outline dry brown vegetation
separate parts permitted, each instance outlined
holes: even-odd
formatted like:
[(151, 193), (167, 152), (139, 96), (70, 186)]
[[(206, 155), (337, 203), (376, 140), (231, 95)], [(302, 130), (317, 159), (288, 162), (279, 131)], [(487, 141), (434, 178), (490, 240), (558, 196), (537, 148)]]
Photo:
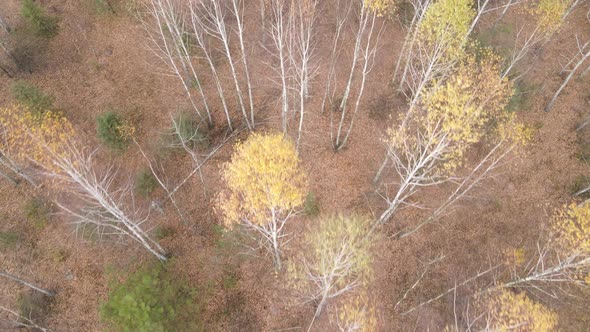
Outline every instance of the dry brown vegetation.
[[(47, 14), (57, 18), (58, 30), (54, 37), (35, 36), (21, 15), (21, 0), (0, 0), (0, 109), (20, 103), (13, 90), (14, 83), (24, 80), (52, 99), (45, 107), (69, 120), (79, 136), (77, 143), (94, 153), (93, 167), (100, 174), (111, 164), (117, 172), (109, 188), (130, 188), (120, 199), (121, 206), (148, 219), (141, 227), (166, 253), (159, 260), (133, 239), (79, 224), (59, 207), (82, 208), (83, 202), (64, 183), (40, 175), (40, 164), (18, 163), (18, 173), (1, 164), (0, 193), (0, 329), (66, 331), (99, 331), (115, 329), (101, 318), (100, 307), (107, 300), (114, 281), (125, 281), (132, 272), (163, 263), (176, 281), (197, 292), (200, 320), (205, 331), (351, 331), (351, 326), (363, 326), (362, 331), (466, 331), (502, 329), (502, 319), (519, 321), (518, 331), (548, 330), (583, 331), (590, 325), (590, 265), (587, 259), (566, 282), (520, 283), (547, 244), (549, 260), (558, 235), (551, 225), (561, 207), (588, 200), (590, 143), (588, 74), (589, 8), (588, 1), (554, 0), (575, 7), (553, 32), (541, 35), (534, 11), (526, 9), (548, 0), (475, 0), (469, 2), (499, 9), (483, 12), (469, 36), (505, 59), (520, 59), (508, 73), (494, 67), (514, 92), (513, 98), (499, 106), (502, 116), (491, 119), (476, 140), (459, 141), (461, 161), (439, 182), (441, 172), (426, 185), (420, 184), (392, 214), (382, 219), (398, 189), (399, 174), (389, 166), (382, 169), (384, 182), (374, 181), (389, 147), (388, 139), (410, 107), (420, 77), (417, 63), (409, 65), (412, 82), (392, 81), (405, 40), (411, 35), (412, 4), (429, 2), (396, 0), (396, 10), (359, 13), (360, 0), (326, 0), (309, 10), (315, 1), (243, 0), (225, 9), (230, 46), (196, 47), (190, 58), (200, 81), (179, 78), (154, 50), (153, 17), (149, 14), (150, 3), (169, 0), (36, 0)], [(280, 256), (284, 263), (278, 270), (266, 250), (252, 249), (260, 241), (239, 227), (225, 227), (240, 220), (226, 221), (218, 206), (218, 194), (227, 189), (225, 172), (237, 142), (247, 140), (252, 131), (263, 134), (285, 132), (298, 156), (308, 188), (289, 207)], [(328, 298), (290, 287), (293, 277), (287, 267), (310, 258), (308, 232), (319, 229), (316, 224), (338, 215), (372, 221), (355, 229), (357, 238), (371, 239), (370, 256), (351, 269), (364, 280), (346, 279), (346, 292)], [(278, 24), (271, 4), (279, 2), (286, 6), (283, 13), (293, 15), (293, 25), (300, 29), (314, 9), (312, 44), (316, 50), (309, 60), (309, 74), (302, 73), (301, 40), (290, 45), (293, 58), (286, 62), (295, 76), (282, 85), (274, 31)], [(508, 149), (494, 168), (448, 208), (437, 210), (496, 143), (489, 128), (509, 117), (530, 135), (526, 145)], [(97, 135), (96, 119), (108, 111), (119, 114), (125, 126), (120, 149), (109, 148)], [(440, 56), (438, 74), (426, 86), (438, 86), (434, 82), (453, 82), (447, 77), (460, 66), (453, 61), (478, 61), (484, 52), (469, 60), (453, 53)], [(229, 13), (243, 3), (244, 50), (236, 33), (236, 20)], [(345, 241), (332, 233), (324, 256), (340, 252)], [(1, 273), (16, 276), (56, 295), (48, 297)], [(535, 42), (521, 59), (513, 50), (530, 36)], [(340, 16), (351, 14), (342, 27), (335, 57), (333, 40)], [(360, 37), (361, 50), (355, 62), (353, 51), (360, 23), (368, 25)], [(344, 102), (352, 62), (357, 63), (349, 100)], [(226, 53), (232, 53), (239, 83), (233, 79)], [(569, 81), (547, 113), (545, 109), (565, 80)], [(211, 116), (210, 124), (197, 88), (206, 96)], [(205, 56), (210, 56), (220, 78), (218, 86)], [(180, 7), (201, 1), (170, 1)], [(218, 89), (223, 88), (228, 104), (221, 103)], [(587, 257), (590, 240), (586, 229), (585, 249)], [(291, 95), (285, 108), (283, 90)], [(427, 107), (417, 97), (415, 108)], [(0, 148), (2, 160), (12, 156)], [(241, 88), (241, 104), (237, 97), (236, 85)], [(322, 267), (314, 266), (314, 273), (322, 275)], [(301, 300), (300, 292), (313, 300)], [(186, 86), (195, 94), (187, 97)]]

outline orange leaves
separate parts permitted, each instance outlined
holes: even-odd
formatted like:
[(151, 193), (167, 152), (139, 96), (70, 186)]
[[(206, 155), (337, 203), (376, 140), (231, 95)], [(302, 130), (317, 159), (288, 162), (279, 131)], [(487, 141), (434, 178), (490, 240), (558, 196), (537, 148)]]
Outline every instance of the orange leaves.
[(301, 206), (305, 198), (307, 182), (307, 178), (301, 168), (299, 159), (293, 144), (281, 134), (272, 134), (268, 135), (252, 134), (247, 141), (237, 144), (231, 161), (223, 166), (222, 173), (223, 179), (228, 188), (219, 195), (217, 206), (223, 214), (225, 223), (229, 226), (245, 219), (256, 225), (266, 225), (270, 220)]

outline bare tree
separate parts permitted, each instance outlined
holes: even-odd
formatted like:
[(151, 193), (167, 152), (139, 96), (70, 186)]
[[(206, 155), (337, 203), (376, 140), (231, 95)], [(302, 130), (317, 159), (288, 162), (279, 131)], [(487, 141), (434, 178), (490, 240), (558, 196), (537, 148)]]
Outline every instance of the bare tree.
[(273, 56), (272, 67), (278, 76), (278, 84), (281, 90), (281, 126), (284, 133), (288, 132), (289, 107), (289, 97), (290, 83), (292, 74), (290, 66), (291, 62), (289, 58), (289, 50), (292, 39), (291, 31), (293, 22), (292, 11), (288, 11), (288, 2), (285, 0), (270, 0), (270, 24), (267, 29), (272, 41), (272, 50), (263, 45), (263, 47)]
[(575, 63), (575, 65), (569, 71), (569, 73), (556, 92), (545, 108), (545, 112), (549, 112), (560, 95), (565, 88), (568, 84), (571, 79), (575, 75), (577, 71), (581, 66), (590, 56), (590, 42), (586, 42), (586, 43), (582, 45), (576, 36), (577, 46), (577, 53), (571, 59), (568, 64)]
[[(248, 129), (253, 130), (255, 125), (250, 119), (247, 113), (242, 91), (239, 80), (239, 74), (236, 65), (235, 54), (231, 51), (230, 40), (231, 27), (226, 26), (226, 12), (227, 8), (222, 4), (223, 0), (203, 0), (205, 1), (195, 2), (198, 8), (194, 11), (201, 16), (201, 26), (206, 34), (219, 42), (221, 46), (222, 53), (228, 62), (236, 94), (241, 112)], [(239, 26), (237, 30), (239, 34), (243, 34), (243, 25), (239, 11), (238, 3), (231, 2), (236, 5), (234, 13), (240, 16), (237, 20)], [(239, 36), (240, 44), (243, 44), (243, 37)], [(241, 54), (241, 58), (245, 59), (245, 54)], [(248, 82), (248, 88), (250, 91), (250, 85)], [(244, 51), (243, 47), (241, 46), (241, 50)], [(233, 10), (229, 9), (230, 13)]]
[[(124, 208), (125, 199), (131, 195), (131, 185), (119, 186), (116, 190), (112, 190), (116, 175), (115, 168), (111, 166), (102, 172), (98, 171), (93, 161), (96, 151), (89, 152), (80, 146), (76, 133), (67, 119), (50, 111), (45, 112), (39, 120), (22, 107), (0, 108), (0, 126), (4, 133), (14, 139), (8, 140), (7, 150), (41, 169), (43, 177), (56, 181), (66, 192), (79, 200), (83, 207), (79, 208), (69, 207), (58, 201), (58, 206), (73, 217), (76, 225), (92, 227), (101, 234), (125, 236), (134, 240), (163, 262), (167, 259), (163, 248), (149, 236), (142, 225), (148, 220), (149, 214), (142, 216), (141, 208)], [(77, 206), (70, 201), (70, 206)]]
[(315, 74), (316, 68), (312, 65), (311, 61), (314, 54), (315, 45), (314, 40), (314, 29), (317, 13), (317, 0), (300, 0), (298, 1), (292, 0), (291, 6), (291, 10), (295, 12), (294, 21), (291, 27), (291, 32), (294, 36), (292, 46), (295, 49), (293, 54), (289, 57), (293, 63), (291, 67), (295, 70), (294, 77), (297, 83), (297, 87), (299, 98), (299, 122), (296, 143), (297, 148), (299, 148), (302, 134), (306, 100), (309, 95), (309, 88), (310, 82)]
[[(354, 46), (352, 53), (352, 62), (346, 85), (342, 94), (338, 110), (340, 118), (334, 132), (333, 119), (331, 122), (331, 128), (330, 132), (333, 148), (337, 151), (342, 149), (346, 144), (351, 134), (355, 118), (363, 95), (367, 77), (373, 67), (376, 52), (379, 44), (380, 36), (383, 31), (383, 25), (381, 29), (376, 29), (377, 12), (374, 9), (370, 8), (368, 3), (363, 0), (356, 3), (359, 5), (358, 14), (358, 28), (355, 34)], [(360, 85), (357, 92), (356, 99), (350, 118), (348, 116), (348, 105), (352, 87), (356, 76), (357, 78), (360, 70)], [(363, 62), (359, 70), (359, 60)], [(345, 121), (348, 121), (348, 125), (345, 129)], [(377, 30), (377, 36), (373, 36)]]
[(55, 293), (49, 290), (42, 288), (15, 275), (7, 273), (7, 272), (0, 271), (0, 276), (4, 277), (19, 283), (28, 287), (34, 290), (42, 293), (50, 297), (56, 296), (55, 295)]
[[(335, 79), (337, 60), (342, 49), (340, 46), (342, 34), (342, 31), (347, 21), (347, 19), (353, 6), (353, 1), (345, 1), (348, 5), (343, 5), (342, 0), (338, 0), (334, 8), (336, 12), (335, 32), (334, 34), (332, 48), (330, 53), (329, 68), (326, 81), (324, 94), (322, 99), (321, 110), (322, 114), (326, 109), (326, 102), (328, 101), (332, 104), (334, 96), (334, 90), (333, 83)], [(340, 10), (343, 6), (345, 10)]]
[(14, 325), (9, 328), (27, 328), (33, 330), (37, 330), (43, 332), (48, 332), (52, 331), (48, 329), (39, 325), (35, 322), (27, 317), (23, 316), (16, 311), (1, 305), (0, 306), (0, 310), (5, 312), (14, 317), (11, 321)]
[[(207, 100), (202, 87), (202, 83), (192, 59), (192, 46), (186, 37), (189, 32), (188, 27), (185, 23), (186, 15), (186, 11), (179, 5), (172, 0), (150, 0), (148, 10), (153, 20), (153, 23), (144, 21), (144, 26), (153, 45), (152, 50), (156, 56), (164, 62), (168, 67), (171, 74), (179, 79), (194, 109), (199, 117), (207, 121), (212, 127), (213, 121)], [(193, 87), (196, 87), (201, 97), (202, 103), (205, 110), (205, 114), (202, 113), (193, 95), (192, 91)]]

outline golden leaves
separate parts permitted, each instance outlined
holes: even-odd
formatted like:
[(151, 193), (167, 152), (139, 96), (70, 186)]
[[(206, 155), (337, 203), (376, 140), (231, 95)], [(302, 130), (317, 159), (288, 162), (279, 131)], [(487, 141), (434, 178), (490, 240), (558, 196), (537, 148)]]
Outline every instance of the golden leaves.
[(562, 252), (566, 255), (570, 255), (580, 253), (586, 256), (590, 256), (590, 203), (584, 203), (580, 205), (574, 204), (564, 207), (555, 214), (552, 224), (552, 229), (555, 234), (558, 245), (558, 250)]
[(374, 238), (367, 235), (372, 223), (370, 218), (355, 215), (348, 217), (341, 215), (320, 218), (305, 234), (303, 241), (303, 250), (300, 254), (299, 259), (293, 261), (289, 266), (289, 276), (293, 288), (305, 291), (312, 283), (307, 280), (309, 274), (316, 276), (330, 276), (334, 275), (332, 292), (335, 292), (356, 280), (362, 285), (367, 284), (373, 275), (371, 247)]
[(363, 0), (365, 5), (369, 10), (373, 12), (379, 17), (388, 16), (394, 13), (396, 6), (396, 0)]
[(19, 105), (15, 105), (4, 108), (0, 108), (0, 126), (2, 129), (3, 138), (1, 142), (2, 150), (9, 154), (14, 158), (22, 162), (32, 162), (51, 171), (58, 172), (61, 171), (55, 162), (61, 159), (68, 159), (70, 152), (69, 147), (75, 134), (75, 132), (70, 122), (60, 114), (53, 111), (47, 111), (39, 115), (35, 116), (24, 107)]
[(498, 292), (488, 296), (486, 305), (488, 314), (488, 322), (493, 330), (502, 331), (526, 331), (545, 332), (554, 331), (557, 324), (557, 318), (556, 314), (544, 306), (529, 299), (525, 293), (516, 294), (509, 290), (503, 289)]
[(225, 223), (229, 226), (240, 222), (244, 218), (257, 225), (266, 225), (274, 215), (288, 213), (293, 209), (301, 206), (305, 198), (307, 183), (307, 178), (301, 168), (299, 159), (293, 143), (280, 134), (261, 135), (255, 133), (250, 136), (246, 142), (236, 144), (234, 153), (230, 162), (226, 163), (222, 169), (222, 177), (228, 188), (219, 195), (217, 205), (219, 209), (223, 214)]
[(335, 314), (338, 327), (342, 331), (372, 332), (378, 330), (376, 313), (374, 304), (369, 299), (368, 295), (364, 290), (354, 296), (348, 296), (339, 307)]
[(530, 12), (537, 17), (537, 24), (542, 33), (546, 35), (551, 35), (558, 30), (562, 23), (564, 16), (572, 2), (572, 0), (540, 0), (536, 6), (530, 9)]
[(425, 45), (434, 45), (439, 44), (444, 45), (444, 53), (443, 60), (449, 60), (460, 59), (464, 53), (463, 44), (465, 40), (472, 21), (475, 15), (471, 0), (441, 0), (434, 2), (428, 9), (418, 29), (419, 42)]

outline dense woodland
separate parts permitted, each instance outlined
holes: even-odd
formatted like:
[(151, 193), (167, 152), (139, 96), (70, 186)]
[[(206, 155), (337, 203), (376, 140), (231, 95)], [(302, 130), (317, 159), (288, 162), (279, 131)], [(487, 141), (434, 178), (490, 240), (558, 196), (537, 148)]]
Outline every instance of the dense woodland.
[(18, 331), (586, 331), (590, 325), (590, 94), (590, 4), (585, 0), (1, 0), (0, 15), (0, 330)]

